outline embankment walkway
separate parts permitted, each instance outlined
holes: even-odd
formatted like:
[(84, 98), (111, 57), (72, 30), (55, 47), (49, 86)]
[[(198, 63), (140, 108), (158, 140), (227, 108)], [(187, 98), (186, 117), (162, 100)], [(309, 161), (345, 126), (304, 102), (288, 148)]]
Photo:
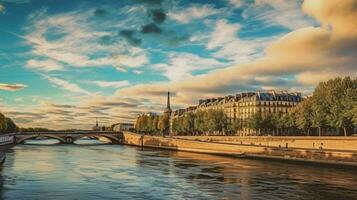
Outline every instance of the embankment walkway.
[(299, 162), (308, 162), (321, 164), (342, 165), (357, 167), (357, 137), (249, 137), (227, 136), (190, 136), (176, 137), (144, 136), (129, 132), (123, 132), (123, 143), (125, 144), (146, 147), (159, 148), (213, 154), (245, 158), (250, 158), (269, 159), (290, 161)]

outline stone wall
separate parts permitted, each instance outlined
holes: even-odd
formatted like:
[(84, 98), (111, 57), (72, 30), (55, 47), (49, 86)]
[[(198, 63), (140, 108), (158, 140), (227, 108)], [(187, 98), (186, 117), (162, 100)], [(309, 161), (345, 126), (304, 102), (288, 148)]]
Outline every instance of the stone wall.
[(357, 151), (357, 137), (320, 137), (316, 136), (312, 137), (294, 136), (296, 137), (288, 136), (282, 137), (276, 136), (272, 137), (260, 136), (243, 137), (235, 136), (181, 136), (175, 138), (187, 139), (192, 140), (207, 141), (223, 143), (238, 144), (253, 145), (271, 147), (277, 147), (300, 148), (308, 149), (331, 150), (336, 150)]
[[(239, 140), (233, 137), (223, 140), (222, 136), (210, 137), (177, 137), (143, 136), (128, 132), (124, 132), (124, 144), (146, 147), (161, 148), (166, 149), (187, 151), (239, 157), (252, 158), (281, 159), (285, 160), (313, 162), (332, 164), (341, 164), (357, 166), (357, 147), (355, 146), (357, 141), (353, 139), (351, 143), (347, 138), (343, 139), (327, 138), (322, 139), (305, 138), (301, 140), (303, 138), (283, 137), (276, 138), (264, 137), (252, 137)], [(321, 140), (324, 144), (322, 149), (318, 146), (315, 148), (310, 148), (313, 142), (321, 144)], [(323, 148), (326, 146), (331, 148)]]

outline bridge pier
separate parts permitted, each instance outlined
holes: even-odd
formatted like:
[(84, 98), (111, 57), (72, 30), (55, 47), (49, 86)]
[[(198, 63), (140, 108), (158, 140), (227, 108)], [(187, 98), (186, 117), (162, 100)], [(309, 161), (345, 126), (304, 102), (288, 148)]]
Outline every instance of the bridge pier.
[(71, 137), (66, 137), (65, 140), (65, 144), (73, 144), (74, 143), (74, 139)]

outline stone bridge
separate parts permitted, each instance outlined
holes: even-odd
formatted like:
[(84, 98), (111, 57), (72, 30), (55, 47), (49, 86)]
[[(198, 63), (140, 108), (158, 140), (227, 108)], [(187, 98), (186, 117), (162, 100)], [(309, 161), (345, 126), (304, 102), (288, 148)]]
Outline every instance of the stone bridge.
[(102, 137), (110, 140), (112, 142), (110, 143), (118, 144), (122, 144), (123, 140), (123, 133), (121, 132), (116, 132), (94, 131), (76, 131), (74, 132), (23, 132), (15, 133), (14, 136), (14, 143), (18, 144), (22, 144), (23, 143), (27, 140), (34, 139), (46, 138), (55, 139), (59, 141), (60, 143), (65, 144), (72, 144), (76, 141), (84, 137), (93, 138), (98, 139)]

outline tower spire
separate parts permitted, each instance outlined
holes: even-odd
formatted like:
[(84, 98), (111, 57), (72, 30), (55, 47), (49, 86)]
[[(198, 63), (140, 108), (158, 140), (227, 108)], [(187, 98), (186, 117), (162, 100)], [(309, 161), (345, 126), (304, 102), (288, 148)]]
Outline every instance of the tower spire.
[(167, 96), (167, 106), (164, 112), (165, 113), (169, 114), (170, 115), (172, 111), (170, 104), (170, 91), (168, 91)]
[(167, 96), (167, 109), (171, 109), (170, 104), (170, 91), (168, 91)]

